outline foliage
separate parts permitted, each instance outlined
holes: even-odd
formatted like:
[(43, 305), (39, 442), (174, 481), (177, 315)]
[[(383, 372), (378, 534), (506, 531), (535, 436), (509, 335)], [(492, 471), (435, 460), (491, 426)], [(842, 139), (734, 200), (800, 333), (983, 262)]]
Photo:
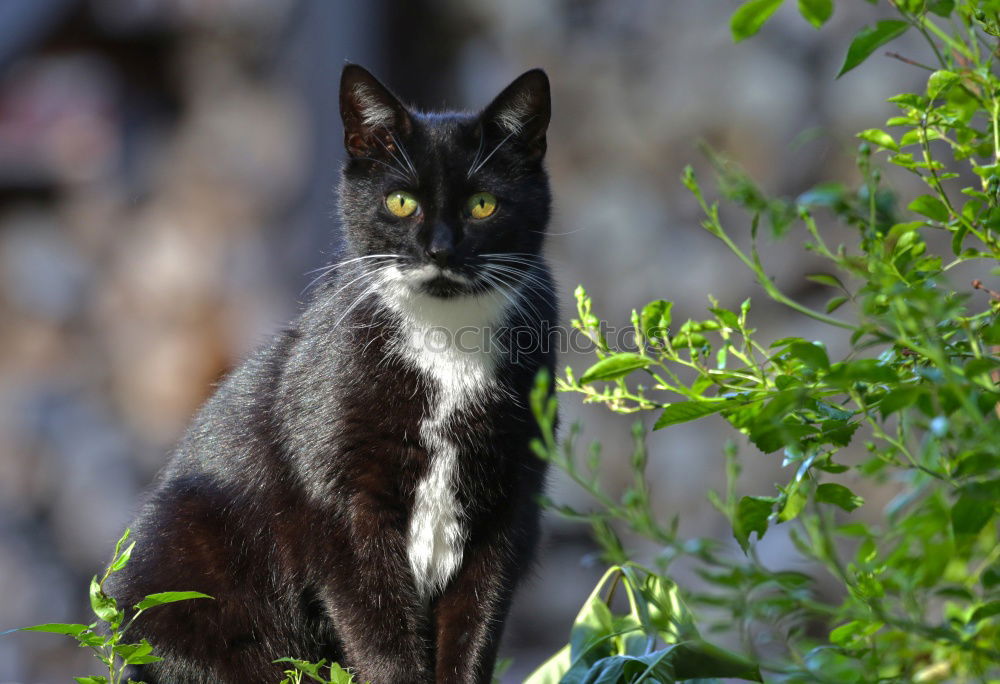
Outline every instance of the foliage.
[(134, 542), (122, 549), (130, 534), (130, 530), (126, 530), (116, 544), (112, 559), (99, 581), (96, 576), (92, 579), (89, 592), (91, 608), (98, 620), (88, 625), (82, 624), (48, 623), (25, 628), (20, 631), (44, 632), (67, 635), (75, 639), (81, 647), (89, 648), (107, 669), (108, 675), (76, 677), (78, 684), (118, 684), (123, 681), (126, 666), (157, 662), (162, 659), (152, 654), (153, 648), (145, 638), (138, 643), (124, 643), (124, 636), (134, 621), (151, 608), (171, 603), (200, 598), (212, 598), (204, 594), (192, 591), (177, 591), (157, 593), (147, 596), (134, 607), (134, 611), (126, 622), (126, 611), (119, 609), (115, 599), (105, 593), (104, 584), (112, 574), (122, 570), (128, 562), (135, 547)]
[[(292, 668), (285, 671), (286, 678), (281, 680), (280, 684), (302, 684), (302, 682), (315, 681), (324, 684), (357, 684), (352, 674), (335, 663), (327, 664), (325, 660), (316, 663), (288, 658), (281, 658), (275, 663), (288, 663)], [(325, 666), (327, 670), (327, 675), (322, 674), (321, 669)]]
[[(582, 684), (586, 682), (649, 681), (667, 682), (695, 677), (718, 676), (761, 681), (759, 669), (747, 660), (712, 645), (701, 639), (673, 584), (655, 572), (633, 563), (611, 566), (596, 586), (575, 620), (569, 643), (528, 678), (525, 684)], [(629, 612), (615, 617), (609, 606), (618, 587), (625, 588)], [(600, 593), (606, 589), (606, 595), (603, 599)], [(662, 641), (664, 648), (656, 648)]]
[[(924, 37), (933, 67), (897, 55), (907, 66), (927, 69), (926, 90), (889, 98), (899, 111), (885, 126), (859, 133), (858, 187), (824, 183), (792, 200), (769, 197), (736, 166), (712, 156), (722, 195), (749, 213), (749, 236), (729, 231), (690, 167), (682, 180), (704, 211), (702, 227), (717, 238), (751, 271), (767, 296), (828, 327), (827, 342), (793, 336), (767, 343), (758, 336), (750, 321), (750, 299), (730, 310), (711, 297), (706, 319), (674, 321), (671, 302), (659, 299), (632, 313), (636, 348), (627, 351), (611, 349), (587, 293), (578, 287), (576, 328), (593, 340), (598, 360), (580, 375), (568, 368), (556, 387), (618, 413), (654, 413), (654, 431), (716, 414), (762, 453), (778, 455), (787, 475), (771, 492), (736, 493), (741, 464), (735, 440), (726, 449), (727, 488), (708, 497), (729, 520), (736, 543), (678, 538), (678, 521), (660, 522), (654, 512), (646, 476), (645, 430), (637, 426), (631, 464), (635, 481), (618, 497), (601, 486), (599, 447), (581, 463), (575, 453), (576, 428), (559, 445), (553, 434), (555, 407), (542, 377), (533, 402), (544, 436), (535, 449), (593, 496), (597, 507), (586, 512), (548, 502), (561, 514), (590, 523), (606, 561), (618, 569), (635, 567), (620, 535), (624, 530), (658, 545), (654, 570), (639, 572), (638, 582), (674, 587), (667, 578), (680, 560), (693, 565), (705, 586), (673, 589), (678, 603), (706, 613), (699, 623), (738, 639), (771, 682), (996, 681), (1000, 674), (1000, 544), (997, 514), (1000, 501), (1000, 355), (1000, 294), (985, 288), (980, 279), (1000, 272), (1000, 80), (994, 72), (1000, 33), (1000, 2), (900, 0), (888, 5), (896, 16), (861, 30), (849, 46), (841, 74), (860, 65), (885, 43), (910, 30)], [(806, 249), (828, 265), (809, 279), (832, 294), (821, 311), (793, 299), (769, 276), (758, 246), (762, 221), (776, 237), (802, 230)], [(558, 655), (536, 674), (541, 681), (592, 682), (676, 681), (682, 673), (600, 669), (593, 662), (585, 675), (576, 676), (577, 661)], [(628, 640), (663, 638), (657, 627), (595, 606), (592, 595), (573, 628), (567, 652), (575, 659), (573, 636), (601, 615), (605, 635), (629, 628)], [(775, 533), (787, 535), (811, 571), (772, 569), (757, 556), (756, 541)], [(751, 0), (736, 10), (731, 27), (737, 41), (757, 32), (782, 2)], [(897, 197), (883, 183), (882, 157), (927, 188), (899, 209)], [(948, 272), (968, 262), (988, 272), (966, 287), (949, 285)], [(801, 13), (818, 27), (832, 14), (832, 3), (799, 2)], [(885, 510), (876, 510), (853, 490), (887, 493)], [(832, 234), (852, 236), (848, 244), (832, 244)], [(685, 676), (721, 676), (701, 669)]]

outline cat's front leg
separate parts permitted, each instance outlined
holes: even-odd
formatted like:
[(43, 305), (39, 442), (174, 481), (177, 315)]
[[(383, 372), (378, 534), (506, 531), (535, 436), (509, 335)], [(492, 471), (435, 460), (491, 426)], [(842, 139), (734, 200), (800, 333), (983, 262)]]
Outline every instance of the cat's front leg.
[(405, 560), (405, 537), (397, 512), (383, 506), (373, 497), (361, 494), (352, 497), (349, 529), (344, 540), (332, 552), (331, 580), (323, 598), (340, 639), (345, 657), (341, 664), (353, 668), (357, 681), (375, 684), (426, 684), (434, 680), (428, 643), (423, 636), (426, 622), (416, 597), (410, 572)]
[[(530, 563), (537, 533), (537, 513), (523, 509), (518, 512), (529, 520), (517, 530), (499, 523), (489, 533), (466, 546), (462, 567), (443, 594), (437, 600), (433, 614), (436, 635), (435, 680), (436, 684), (490, 684), (500, 638), (516, 584)], [(536, 505), (532, 502), (524, 505), (533, 509)]]

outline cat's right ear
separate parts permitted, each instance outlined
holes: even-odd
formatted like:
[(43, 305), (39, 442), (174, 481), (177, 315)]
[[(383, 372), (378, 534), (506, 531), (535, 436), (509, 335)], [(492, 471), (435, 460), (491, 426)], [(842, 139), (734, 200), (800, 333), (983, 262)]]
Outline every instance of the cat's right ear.
[(394, 145), (393, 133), (405, 136), (410, 132), (411, 124), (409, 115), (398, 99), (367, 70), (357, 64), (348, 64), (343, 69), (340, 87), (340, 107), (344, 130), (345, 149), (353, 157), (369, 157), (384, 147), (390, 148)]

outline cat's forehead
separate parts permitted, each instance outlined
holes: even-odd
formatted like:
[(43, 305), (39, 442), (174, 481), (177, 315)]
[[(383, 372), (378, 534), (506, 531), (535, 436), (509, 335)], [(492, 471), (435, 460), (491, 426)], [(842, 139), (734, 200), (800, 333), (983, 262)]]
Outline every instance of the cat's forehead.
[(482, 155), (482, 133), (477, 115), (461, 112), (433, 112), (429, 113), (411, 113), (412, 128), (407, 137), (399, 141), (409, 157), (420, 184), (445, 180), (451, 183), (469, 179), (475, 158)]
[(460, 146), (469, 144), (474, 135), (478, 118), (473, 114), (462, 112), (444, 111), (446, 112), (412, 112), (413, 129), (412, 136), (424, 144), (437, 147), (450, 146)]

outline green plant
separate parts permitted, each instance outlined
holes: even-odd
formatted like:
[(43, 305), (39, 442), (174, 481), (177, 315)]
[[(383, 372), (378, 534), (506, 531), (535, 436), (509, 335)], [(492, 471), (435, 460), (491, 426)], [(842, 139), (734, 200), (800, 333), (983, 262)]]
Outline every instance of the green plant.
[(135, 547), (135, 542), (122, 549), (130, 534), (130, 530), (126, 530), (116, 544), (113, 557), (99, 581), (96, 575), (91, 582), (89, 594), (91, 607), (98, 620), (90, 624), (49, 623), (23, 628), (19, 631), (45, 632), (66, 635), (75, 639), (81, 647), (89, 648), (107, 669), (108, 675), (76, 677), (78, 684), (117, 684), (123, 681), (126, 666), (151, 663), (161, 659), (152, 654), (153, 648), (145, 638), (138, 643), (125, 643), (124, 638), (130, 626), (147, 610), (159, 606), (180, 601), (211, 597), (195, 591), (175, 591), (158, 593), (147, 596), (135, 606), (127, 621), (125, 611), (119, 608), (115, 599), (106, 594), (103, 587), (110, 576), (124, 568), (128, 562)]
[[(275, 663), (288, 663), (292, 668), (285, 671), (286, 678), (281, 680), (280, 684), (300, 684), (304, 681), (312, 680), (324, 684), (357, 684), (352, 674), (335, 663), (327, 664), (325, 660), (316, 663), (289, 658), (281, 658)], [(325, 666), (327, 670), (327, 675), (322, 674), (321, 669)]]
[[(675, 585), (656, 572), (630, 562), (612, 566), (600, 580), (574, 621), (569, 643), (530, 676), (525, 684), (555, 684), (559, 682), (599, 682), (638, 681), (665, 682), (705, 676), (730, 677), (761, 681), (758, 667), (747, 660), (702, 640), (678, 594)], [(618, 587), (623, 588), (627, 598), (628, 612), (615, 616), (609, 607)]]
[[(654, 431), (717, 413), (761, 453), (779, 455), (789, 476), (772, 491), (740, 496), (736, 488), (742, 465), (735, 440), (726, 448), (726, 491), (708, 495), (728, 520), (742, 554), (713, 539), (679, 539), (676, 520), (661, 523), (653, 512), (645, 472), (644, 430), (638, 426), (631, 463), (635, 482), (618, 497), (604, 490), (599, 479), (601, 455), (596, 447), (582, 464), (575, 454), (576, 429), (559, 445), (553, 435), (554, 403), (546, 399), (548, 378), (541, 378), (533, 403), (544, 436), (535, 449), (591, 494), (597, 505), (587, 512), (552, 503), (557, 512), (590, 523), (607, 562), (627, 568), (631, 555), (619, 536), (623, 529), (660, 547), (648, 576), (663, 585), (678, 561), (693, 563), (707, 588), (676, 588), (686, 605), (705, 612), (709, 631), (730, 632), (772, 682), (1000, 681), (1000, 543), (997, 514), (1000, 501), (1000, 429), (997, 380), (1000, 368), (1000, 295), (977, 281), (957, 289), (946, 278), (956, 266), (970, 261), (1000, 276), (1000, 79), (994, 74), (1000, 33), (1000, 2), (993, 0), (899, 0), (888, 5), (896, 16), (858, 32), (848, 49), (841, 75), (859, 65), (882, 45), (910, 30), (924, 37), (933, 67), (894, 54), (909, 66), (928, 70), (926, 90), (889, 98), (900, 109), (884, 129), (863, 130), (857, 160), (860, 182), (854, 189), (835, 183), (820, 185), (792, 200), (769, 197), (736, 166), (711, 155), (723, 197), (749, 212), (750, 248), (742, 249), (689, 167), (682, 179), (705, 213), (701, 227), (719, 239), (753, 274), (767, 296), (830, 328), (830, 337), (850, 349), (833, 359), (825, 343), (799, 336), (764, 342), (751, 325), (749, 298), (733, 310), (709, 296), (708, 318), (674, 322), (671, 302), (659, 299), (632, 313), (635, 351), (612, 350), (586, 291), (578, 288), (576, 328), (592, 340), (598, 360), (580, 375), (568, 368), (556, 388), (621, 413), (656, 412)], [(803, 230), (806, 249), (827, 262), (827, 270), (809, 277), (832, 292), (822, 311), (791, 298), (769, 276), (758, 245), (761, 222), (777, 237)], [(760, 561), (755, 542), (775, 527), (783, 528), (814, 573), (773, 569)], [(676, 681), (681, 673), (603, 676), (549, 663), (538, 681), (592, 682)], [(737, 9), (731, 25), (736, 41), (756, 33), (782, 1), (750, 0)], [(900, 211), (877, 158), (881, 156), (927, 187)], [(896, 495), (884, 510), (853, 514), (865, 501), (851, 488), (888, 489)], [(800, 11), (817, 27), (830, 18), (832, 1), (799, 1)], [(834, 222), (854, 236), (850, 244), (829, 243)], [(650, 638), (663, 638), (657, 627), (641, 622), (635, 629)], [(840, 588), (833, 598), (818, 591), (821, 579)], [(719, 676), (703, 668), (686, 676)]]

